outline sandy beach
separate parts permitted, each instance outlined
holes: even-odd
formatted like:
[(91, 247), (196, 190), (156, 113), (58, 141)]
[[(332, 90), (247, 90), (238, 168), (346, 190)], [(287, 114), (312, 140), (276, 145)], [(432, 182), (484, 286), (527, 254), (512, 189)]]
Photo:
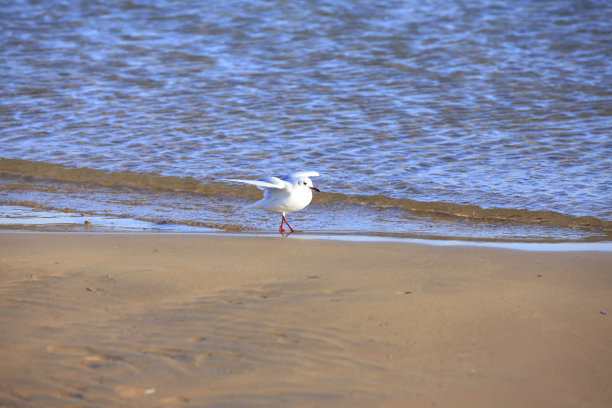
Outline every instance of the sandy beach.
[(612, 316), (601, 311), (612, 311), (612, 252), (529, 252), (473, 247), (438, 247), (398, 243), (361, 243), (270, 237), (228, 237), (193, 235), (66, 234), (0, 233), (0, 349), (3, 355), (0, 373), (0, 407), (536, 407), (612, 407)]

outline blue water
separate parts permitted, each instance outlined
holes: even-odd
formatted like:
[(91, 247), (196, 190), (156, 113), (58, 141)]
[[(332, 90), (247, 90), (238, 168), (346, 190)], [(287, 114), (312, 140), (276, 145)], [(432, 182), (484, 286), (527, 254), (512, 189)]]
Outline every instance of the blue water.
[(407, 1), (293, 1), (195, 2), (179, 1), (63, 1), (4, 2), (0, 16), (0, 204), (61, 209), (232, 230), (269, 230), (278, 220), (260, 213), (245, 216), (235, 211), (257, 197), (258, 192), (216, 182), (226, 177), (255, 178), (308, 168), (323, 174), (316, 182), (323, 192), (310, 207), (294, 216), (311, 229), (348, 230), (370, 234), (399, 234), (483, 238), (585, 238), (607, 234), (612, 220), (612, 196), (609, 190), (612, 171), (612, 6), (607, 1), (439, 1), (429, 2)]

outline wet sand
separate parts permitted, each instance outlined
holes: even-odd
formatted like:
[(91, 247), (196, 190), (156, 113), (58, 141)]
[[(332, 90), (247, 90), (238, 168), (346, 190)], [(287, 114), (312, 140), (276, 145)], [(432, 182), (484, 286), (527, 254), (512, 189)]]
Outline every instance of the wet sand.
[(421, 407), (612, 407), (612, 316), (601, 313), (612, 308), (612, 254), (591, 252), (544, 253), (469, 247), (436, 247), (408, 244), (338, 242), (256, 237), (218, 237), (175, 235), (52, 234), (5, 233), (0, 235), (0, 347), (3, 357), (0, 372), (0, 406), (7, 407)]

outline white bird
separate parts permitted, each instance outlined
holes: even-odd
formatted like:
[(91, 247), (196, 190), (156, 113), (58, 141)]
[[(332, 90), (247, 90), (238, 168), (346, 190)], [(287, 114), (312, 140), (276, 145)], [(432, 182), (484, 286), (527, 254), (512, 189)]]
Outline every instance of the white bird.
[(315, 171), (302, 171), (290, 173), (280, 178), (274, 177), (267, 177), (254, 180), (228, 179), (224, 179), (224, 181), (238, 182), (255, 185), (260, 189), (264, 191), (264, 198), (244, 208), (259, 208), (269, 212), (282, 214), (282, 220), (279, 230), (281, 234), (286, 230), (282, 227), (285, 223), (292, 233), (296, 231), (291, 227), (286, 218), (286, 214), (300, 210), (309, 205), (312, 199), (312, 190), (319, 192), (320, 190), (314, 186), (310, 178), (319, 176), (319, 173)]

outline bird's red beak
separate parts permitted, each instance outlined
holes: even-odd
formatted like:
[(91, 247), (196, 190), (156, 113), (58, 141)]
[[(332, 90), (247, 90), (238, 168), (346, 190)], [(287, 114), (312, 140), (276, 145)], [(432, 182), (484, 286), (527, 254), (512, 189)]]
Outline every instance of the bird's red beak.
[(319, 192), (321, 191), (317, 188), (313, 186), (313, 187), (310, 188), (315, 191)]

